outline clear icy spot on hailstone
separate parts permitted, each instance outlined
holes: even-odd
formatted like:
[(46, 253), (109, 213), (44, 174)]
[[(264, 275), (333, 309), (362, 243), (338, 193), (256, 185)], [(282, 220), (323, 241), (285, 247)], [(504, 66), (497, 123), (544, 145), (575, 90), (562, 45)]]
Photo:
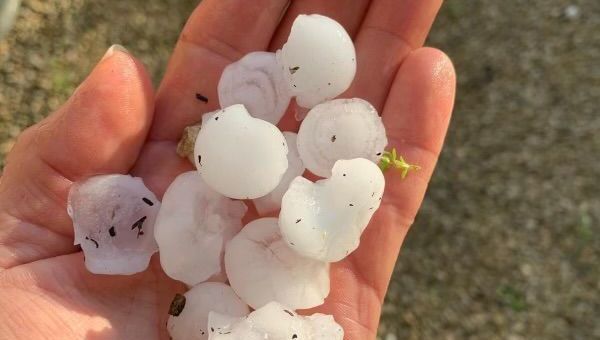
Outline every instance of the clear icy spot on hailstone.
[(141, 178), (133, 177), (127, 175), (114, 174), (95, 176), (73, 184), (69, 192), (67, 212), (73, 221), (74, 229), (75, 245), (80, 245), (85, 255), (85, 265), (90, 272), (98, 274), (115, 274), (128, 275), (143, 271), (147, 268), (150, 258), (158, 249), (154, 237), (154, 223), (161, 204), (155, 196), (144, 184)]
[(246, 225), (227, 245), (225, 255), (225, 265), (227, 276), (234, 291), (247, 303), (254, 309), (259, 308), (271, 301), (278, 301), (294, 309), (301, 309), (314, 307), (323, 303), (330, 290), (329, 271), (329, 264), (300, 256), (288, 246), (280, 235), (277, 218), (261, 218)]
[(277, 64), (275, 54), (267, 52), (251, 52), (238, 61), (227, 66), (223, 72), (218, 85), (219, 100), (221, 107), (227, 107), (236, 104), (243, 104), (253, 117), (265, 120), (273, 124), (277, 124), (285, 113), (291, 99), (291, 95), (280, 68)]
[(288, 149), (286, 141), (280, 130), (274, 125), (261, 119), (253, 118), (242, 105), (234, 105), (221, 110), (216, 111), (203, 117), (202, 127), (197, 137), (194, 151), (196, 166), (206, 184), (214, 190), (228, 197), (238, 199), (254, 199), (265, 195), (272, 191), (278, 185), (287, 169), (288, 165), (287, 157)]
[(262, 340), (266, 339), (273, 340), (343, 340), (344, 332), (341, 326), (337, 324), (332, 316), (317, 313), (310, 316), (300, 316), (288, 307), (276, 302), (271, 302), (263, 307), (254, 311), (244, 318), (234, 318), (222, 315), (217, 312), (210, 312), (208, 319), (208, 324), (210, 331), (209, 340)]
[(167, 326), (170, 337), (174, 340), (207, 340), (211, 333), (208, 323), (209, 313), (214, 312), (237, 318), (245, 316), (250, 312), (248, 306), (242, 301), (238, 297), (229, 286), (223, 283), (211, 282), (207, 282), (195, 286), (183, 295), (176, 295), (171, 304)]
[(190, 286), (200, 283), (221, 272), (223, 268), (221, 266), (225, 245), (242, 227), (241, 220), (247, 209), (244, 203), (227, 198), (208, 187), (196, 170), (180, 174), (170, 185), (163, 197), (162, 206), (156, 220), (155, 229), (155, 238), (159, 247), (161, 265), (167, 275)]
[(307, 169), (318, 176), (327, 177), (331, 176), (331, 170), (336, 161), (342, 159), (365, 158), (377, 163), (388, 142), (384, 125), (375, 108), (365, 100), (357, 98), (351, 99), (336, 99), (318, 105), (311, 109), (302, 123), (298, 133), (297, 142), (298, 151)]
[(288, 83), (292, 95), (296, 96), (296, 102), (303, 107), (310, 108), (326, 100), (336, 97), (348, 89), (354, 78), (356, 71), (356, 55), (354, 46), (351, 38), (342, 26), (334, 20), (324, 16), (315, 14), (313, 15), (299, 15), (294, 21), (287, 41), (277, 53), (278, 62)]
[(289, 149), (288, 156), (288, 168), (278, 186), (271, 192), (265, 196), (253, 200), (255, 206), (259, 214), (263, 215), (280, 209), (282, 198), (289, 185), (294, 178), (301, 175), (305, 170), (305, 168), (297, 150), (297, 134), (292, 132), (282, 132), (285, 138)]
[(382, 172), (376, 164), (367, 159), (357, 158), (357, 159), (337, 161), (334, 166), (331, 177), (314, 183), (302, 177), (296, 177), (283, 197), (279, 220), (282, 235), (291, 248), (305, 257), (327, 262), (335, 262), (341, 260), (358, 247), (361, 235), (374, 213), (379, 207), (384, 190), (385, 182)]

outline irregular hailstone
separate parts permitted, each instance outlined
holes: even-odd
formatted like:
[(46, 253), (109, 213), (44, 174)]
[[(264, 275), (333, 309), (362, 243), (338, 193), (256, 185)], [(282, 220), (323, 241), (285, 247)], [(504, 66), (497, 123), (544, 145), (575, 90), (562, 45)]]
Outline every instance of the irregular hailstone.
[(294, 22), (288, 40), (277, 53), (277, 58), (292, 95), (296, 96), (296, 102), (303, 107), (310, 108), (326, 100), (336, 97), (348, 89), (356, 73), (356, 54), (352, 40), (342, 26), (334, 20), (324, 16), (316, 14), (312, 15), (299, 15)]
[(233, 318), (221, 315), (216, 312), (210, 312), (208, 320), (209, 340), (236, 340), (240, 339), (249, 340), (288, 340), (292, 339), (305, 340), (343, 340), (344, 331), (331, 315), (316, 314), (306, 317), (298, 315), (292, 310), (276, 302), (271, 302), (261, 308), (254, 311), (244, 318)]
[(241, 220), (247, 209), (244, 203), (240, 201), (234, 201), (225, 197), (208, 187), (196, 170), (180, 174), (171, 184), (164, 195), (161, 209), (157, 217), (155, 227), (155, 238), (159, 247), (161, 265), (167, 275), (190, 286), (200, 283), (221, 272), (221, 266), (225, 245), (242, 227)]
[(208, 326), (208, 321), (209, 313), (215, 312), (237, 318), (245, 316), (249, 313), (249, 308), (234, 292), (229, 286), (223, 283), (211, 282), (207, 282), (195, 286), (183, 295), (177, 295), (173, 301), (169, 312), (170, 316), (167, 322), (167, 329), (170, 335), (173, 340), (208, 340), (210, 333)]
[(314, 183), (302, 177), (296, 177), (283, 197), (279, 220), (282, 235), (293, 250), (305, 257), (327, 262), (335, 262), (341, 260), (357, 248), (362, 234), (373, 214), (378, 208), (383, 194), (385, 183), (384, 177), (378, 166), (369, 160), (359, 158), (350, 160), (340, 160), (334, 164), (332, 177)]
[(287, 156), (288, 160), (288, 168), (278, 186), (271, 192), (265, 196), (253, 200), (255, 206), (259, 214), (263, 215), (280, 209), (282, 198), (289, 185), (294, 178), (301, 175), (305, 170), (305, 168), (297, 150), (297, 134), (292, 132), (282, 132), (285, 138), (289, 149), (289, 152)]
[(85, 256), (85, 265), (90, 272), (98, 274), (115, 274), (130, 275), (145, 270), (153, 253), (157, 251), (157, 245), (154, 239), (154, 227), (155, 219), (160, 207), (160, 203), (153, 193), (145, 186), (141, 178), (133, 177), (127, 175), (114, 174), (95, 176), (73, 184), (69, 192), (67, 212), (73, 221), (74, 229), (75, 245), (80, 244)]
[(194, 151), (196, 166), (208, 186), (227, 197), (238, 199), (254, 199), (265, 195), (272, 191), (279, 183), (288, 166), (287, 156), (288, 148), (284, 136), (276, 126), (263, 120), (251, 117), (243, 105), (234, 105), (204, 116), (201, 129), (196, 140)]
[(308, 170), (321, 177), (329, 177), (334, 163), (340, 159), (365, 158), (377, 163), (388, 142), (384, 125), (375, 108), (365, 100), (355, 98), (353, 99), (336, 99), (315, 106), (308, 114), (302, 123), (298, 133), (297, 144), (298, 152)]
[(221, 107), (227, 107), (236, 104), (243, 104), (253, 117), (265, 120), (273, 124), (277, 124), (285, 113), (291, 99), (291, 95), (280, 68), (277, 64), (275, 54), (267, 52), (251, 52), (238, 61), (227, 66), (223, 72), (218, 85), (219, 100)]
[(271, 301), (278, 301), (294, 309), (315, 307), (323, 303), (325, 298), (329, 293), (330, 286), (329, 275), (329, 264), (302, 257), (292, 250), (282, 239), (276, 218), (263, 218), (254, 221), (245, 226), (227, 245), (225, 255), (225, 265), (227, 276), (233, 289), (240, 297), (254, 309), (259, 308)]

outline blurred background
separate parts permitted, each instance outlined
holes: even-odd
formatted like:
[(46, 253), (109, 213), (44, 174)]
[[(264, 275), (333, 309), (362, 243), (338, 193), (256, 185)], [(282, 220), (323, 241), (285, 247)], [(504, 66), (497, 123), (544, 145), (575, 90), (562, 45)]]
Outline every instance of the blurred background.
[[(457, 101), (447, 143), (420, 214), (404, 245), (386, 301), (380, 329), (380, 339), (600, 339), (600, 179), (600, 4), (599, 0), (446, 0), (427, 44), (445, 50), (454, 61), (458, 75)], [(61, 1), (23, 0), (13, 29), (0, 43), (0, 168), (18, 133), (61, 105), (112, 43), (121, 43), (145, 62), (157, 85), (177, 36), (197, 0)], [(9, 19), (0, 17), (0, 30)], [(0, 0), (0, 6), (14, 0)]]

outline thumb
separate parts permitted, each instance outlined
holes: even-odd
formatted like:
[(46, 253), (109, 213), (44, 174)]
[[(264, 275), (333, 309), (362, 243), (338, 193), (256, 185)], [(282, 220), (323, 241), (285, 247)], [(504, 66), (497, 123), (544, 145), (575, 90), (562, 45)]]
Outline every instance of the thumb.
[[(132, 167), (144, 142), (152, 119), (153, 107), (153, 94), (150, 80), (142, 64), (120, 46), (113, 45), (90, 74), (62, 107), (39, 123), (29, 128), (22, 133), (8, 156), (4, 173), (0, 181), (0, 213), (20, 221), (43, 228), (67, 238), (71, 244), (72, 226), (65, 209), (68, 191), (72, 182), (87, 176), (102, 173), (126, 173)], [(6, 237), (6, 228), (0, 222), (0, 249), (4, 243), (1, 237)]]

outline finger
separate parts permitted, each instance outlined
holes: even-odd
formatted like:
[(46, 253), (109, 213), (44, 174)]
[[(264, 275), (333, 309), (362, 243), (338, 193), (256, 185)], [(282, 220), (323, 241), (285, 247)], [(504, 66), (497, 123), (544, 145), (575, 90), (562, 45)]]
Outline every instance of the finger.
[[(202, 114), (218, 108), (217, 84), (224, 67), (249, 52), (266, 49), (274, 31), (287, 5), (288, 0), (204, 0), (195, 10), (184, 27), (169, 63), (166, 73), (157, 94), (155, 122), (151, 132), (151, 139), (176, 141), (181, 135), (183, 128), (199, 121)], [(207, 101), (197, 99), (196, 93), (204, 97)]]
[(387, 130), (390, 147), (395, 147), (402, 156), (410, 163), (419, 165), (422, 169), (411, 172), (404, 180), (392, 169), (386, 173), (386, 190), (381, 208), (375, 216), (372, 226), (367, 228), (361, 240), (361, 247), (353, 258), (357, 267), (383, 299), (396, 258), (407, 229), (412, 223), (421, 204), (441, 150), (448, 126), (454, 102), (456, 78), (453, 66), (449, 58), (441, 51), (431, 48), (421, 48), (410, 54), (400, 69), (392, 87), (382, 116)]
[(301, 14), (319, 14), (324, 15), (333, 19), (340, 23), (348, 32), (351, 37), (354, 37), (357, 31), (369, 5), (370, 0), (337, 0), (333, 1), (311, 0), (297, 0), (292, 2), (276, 32), (270, 44), (270, 50), (273, 51), (282, 47), (289, 35), (294, 20)]
[(348, 257), (342, 261), (332, 264), (331, 271), (332, 289), (324, 305), (314, 311), (332, 314), (343, 327), (346, 333), (345, 339), (370, 339), (375, 337), (379, 320), (380, 310), (401, 244), (422, 200), (442, 145), (453, 106), (455, 83), (454, 69), (448, 57), (438, 50), (427, 48), (422, 48), (413, 52), (408, 56), (397, 74), (384, 110), (383, 116), (391, 146), (395, 146), (401, 155), (422, 167), (420, 171), (411, 173), (403, 180), (391, 170), (386, 174), (386, 191), (381, 208), (376, 213), (361, 238), (360, 247)]
[(378, 110), (382, 108), (396, 72), (403, 59), (413, 50), (422, 46), (443, 0), (374, 0), (361, 26), (355, 42), (357, 51), (357, 74), (352, 86), (347, 92), (346, 96), (358, 96), (371, 102)]
[[(32, 233), (39, 235), (33, 228), (46, 228), (55, 234), (64, 237), (65, 249), (72, 249), (72, 224), (66, 212), (66, 202), (71, 182), (88, 176), (103, 173), (126, 173), (132, 167), (144, 142), (152, 119), (153, 105), (153, 95), (150, 80), (141, 63), (121, 48), (112, 47), (87, 78), (74, 93), (67, 103), (47, 118), (23, 132), (8, 157), (4, 174), (0, 183), (0, 212), (11, 216), (16, 222), (11, 227), (1, 226), (0, 247), (7, 247), (3, 241), (10, 237), (12, 245), (26, 245), (30, 242), (34, 242)], [(17, 261), (30, 261), (41, 256), (45, 249), (44, 242), (40, 242), (26, 258)], [(1, 252), (17, 251), (10, 245)]]

